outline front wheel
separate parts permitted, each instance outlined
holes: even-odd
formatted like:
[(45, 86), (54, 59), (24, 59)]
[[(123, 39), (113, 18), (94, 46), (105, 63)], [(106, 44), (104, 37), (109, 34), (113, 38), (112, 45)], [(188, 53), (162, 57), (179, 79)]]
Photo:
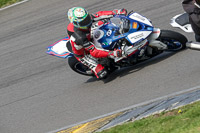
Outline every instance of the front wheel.
[(167, 45), (167, 50), (170, 51), (178, 51), (186, 48), (186, 43), (188, 42), (187, 38), (183, 35), (177, 32), (168, 30), (161, 30), (161, 33), (157, 40), (161, 41), (162, 42)]
[(70, 57), (69, 59), (68, 57), (68, 63), (71, 69), (76, 72), (83, 75), (90, 76), (94, 76), (94, 74), (89, 67), (88, 67), (84, 65), (80, 62), (74, 57)]

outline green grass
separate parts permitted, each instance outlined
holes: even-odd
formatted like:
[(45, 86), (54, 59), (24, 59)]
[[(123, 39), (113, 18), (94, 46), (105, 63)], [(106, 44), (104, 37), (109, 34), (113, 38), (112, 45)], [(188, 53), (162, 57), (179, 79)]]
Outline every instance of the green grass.
[(121, 125), (115, 127), (105, 131), (101, 132), (102, 133), (200, 133), (200, 102), (197, 102), (168, 112), (163, 112), (163, 113), (150, 116), (137, 121), (131, 122)]
[(21, 0), (0, 0), (0, 8), (2, 8), (8, 6), (17, 2), (23, 1)]

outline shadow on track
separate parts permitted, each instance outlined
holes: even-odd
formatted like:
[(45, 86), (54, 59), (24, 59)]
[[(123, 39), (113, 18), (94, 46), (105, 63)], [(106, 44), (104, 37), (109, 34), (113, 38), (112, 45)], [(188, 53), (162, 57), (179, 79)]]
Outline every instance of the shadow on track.
[[(160, 62), (174, 55), (179, 52), (165, 52), (152, 58), (142, 62), (138, 63), (135, 65), (129, 67), (125, 67), (115, 71), (109, 75), (107, 75), (109, 76), (105, 79), (100, 80), (104, 82), (104, 84), (105, 84), (110, 82), (114, 80), (119, 77), (123, 77), (130, 74), (134, 73), (141, 70), (146, 67)], [(95, 78), (97, 77), (93, 77), (89, 79), (85, 82), (88, 83), (98, 81), (99, 81), (99, 80)], [(183, 49), (182, 51), (184, 51)]]

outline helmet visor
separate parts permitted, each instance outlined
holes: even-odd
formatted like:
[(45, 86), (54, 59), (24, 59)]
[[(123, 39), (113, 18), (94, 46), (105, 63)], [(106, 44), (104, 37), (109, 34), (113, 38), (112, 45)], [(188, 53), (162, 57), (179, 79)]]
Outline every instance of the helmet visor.
[(90, 15), (87, 15), (87, 17), (85, 19), (80, 22), (74, 22), (76, 21), (73, 22), (75, 26), (77, 26), (79, 28), (84, 28), (82, 29), (89, 28), (90, 27), (92, 23), (92, 19)]

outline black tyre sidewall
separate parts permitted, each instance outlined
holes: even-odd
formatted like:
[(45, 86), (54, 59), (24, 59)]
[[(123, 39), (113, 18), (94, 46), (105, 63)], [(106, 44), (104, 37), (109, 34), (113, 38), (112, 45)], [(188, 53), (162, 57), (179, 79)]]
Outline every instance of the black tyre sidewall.
[(82, 73), (75, 68), (76, 64), (79, 63), (80, 63), (75, 57), (72, 57), (68, 58), (68, 63), (71, 69), (76, 72), (83, 75), (88, 76), (92, 76), (95, 74), (92, 74)]
[(178, 50), (186, 49), (184, 48), (186, 48), (186, 44), (188, 41), (186, 37), (180, 33), (174, 31), (166, 30), (161, 30), (161, 33), (158, 39), (166, 38), (167, 39), (173, 39), (180, 42), (182, 44), (182, 48)]

